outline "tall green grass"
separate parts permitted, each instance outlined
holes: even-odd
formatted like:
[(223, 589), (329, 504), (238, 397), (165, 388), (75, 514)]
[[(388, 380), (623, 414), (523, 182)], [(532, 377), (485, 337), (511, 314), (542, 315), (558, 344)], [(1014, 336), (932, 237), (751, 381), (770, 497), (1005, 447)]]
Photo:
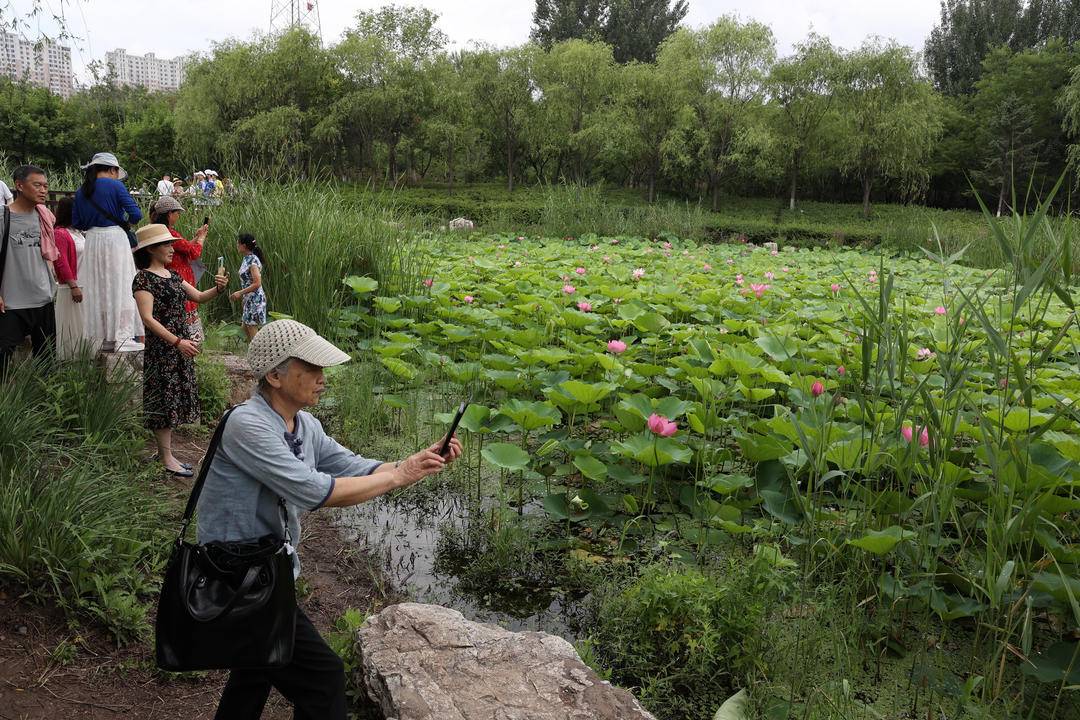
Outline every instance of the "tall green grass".
[(49, 362), (29, 360), (13, 367), (6, 382), (0, 385), (0, 579), (41, 600), (53, 602), (71, 613), (100, 620), (122, 642), (139, 636), (147, 629), (141, 596), (149, 592), (148, 578), (157, 566), (166, 543), (160, 535), (162, 509), (146, 491), (146, 477), (141, 455), (144, 440), (138, 422), (137, 385), (106, 383), (105, 374), (92, 357), (86, 355), (54, 368)]
[[(262, 279), (272, 313), (288, 315), (331, 337), (337, 333), (341, 311), (352, 302), (352, 293), (341, 282), (348, 275), (370, 276), (379, 281), (382, 294), (412, 293), (418, 288), (427, 259), (410, 226), (393, 208), (373, 196), (344, 193), (334, 183), (298, 182), (282, 185), (257, 185), (244, 199), (228, 201), (217, 207), (192, 207), (182, 219), (182, 230), (189, 238), (205, 214), (211, 218), (211, 227), (203, 257), (208, 273), (201, 286), (210, 286), (219, 256), (223, 256), (230, 274), (230, 292), (241, 287), (237, 271), (242, 260), (235, 244), (239, 233), (252, 233), (267, 257)], [(206, 318), (240, 322), (241, 306), (221, 298), (204, 305)]]

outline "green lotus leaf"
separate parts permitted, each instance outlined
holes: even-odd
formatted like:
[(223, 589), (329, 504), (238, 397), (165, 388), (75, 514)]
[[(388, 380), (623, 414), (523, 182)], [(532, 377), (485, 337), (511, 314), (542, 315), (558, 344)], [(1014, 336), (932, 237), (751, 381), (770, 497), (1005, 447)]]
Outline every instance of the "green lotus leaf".
[(354, 276), (348, 276), (342, 282), (357, 294), (360, 295), (375, 291), (379, 286), (378, 281), (370, 277)]
[(396, 312), (402, 305), (400, 299), (380, 296), (373, 299), (376, 306), (381, 311), (388, 314)]
[(395, 357), (380, 357), (380, 363), (396, 376), (404, 379), (410, 381), (416, 378), (418, 371), (414, 366), (407, 362)]
[(557, 424), (563, 420), (559, 410), (548, 403), (511, 399), (499, 407), (498, 411), (511, 419), (523, 430), (527, 432), (543, 427), (549, 427)]
[(892, 551), (897, 544), (904, 540), (908, 540), (917, 537), (917, 533), (903, 529), (898, 526), (891, 526), (882, 530), (873, 530), (856, 539), (849, 539), (847, 543), (876, 555), (884, 555)]
[(573, 458), (573, 464), (585, 477), (599, 482), (605, 480), (608, 475), (608, 468), (604, 463), (590, 455), (585, 454), (577, 455)]
[(500, 468), (513, 471), (523, 469), (529, 464), (529, 455), (523, 450), (519, 446), (503, 442), (486, 445), (481, 452), (482, 457), (490, 463)]
[(611, 447), (618, 453), (650, 467), (657, 467), (675, 463), (687, 463), (693, 458), (692, 450), (673, 438), (662, 438), (649, 433), (642, 433), (616, 443)]

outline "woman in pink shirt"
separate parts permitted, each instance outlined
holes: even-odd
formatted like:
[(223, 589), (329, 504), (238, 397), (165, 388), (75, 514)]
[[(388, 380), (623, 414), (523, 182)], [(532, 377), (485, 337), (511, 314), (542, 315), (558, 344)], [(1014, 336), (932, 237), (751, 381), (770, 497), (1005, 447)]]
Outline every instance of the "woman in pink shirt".
[(57, 354), (62, 359), (69, 359), (76, 355), (85, 338), (82, 311), (83, 293), (78, 284), (78, 272), (85, 241), (82, 232), (71, 227), (73, 202), (72, 198), (62, 198), (57, 205), (54, 236), (59, 256), (54, 262), (54, 269), (59, 283), (55, 305)]

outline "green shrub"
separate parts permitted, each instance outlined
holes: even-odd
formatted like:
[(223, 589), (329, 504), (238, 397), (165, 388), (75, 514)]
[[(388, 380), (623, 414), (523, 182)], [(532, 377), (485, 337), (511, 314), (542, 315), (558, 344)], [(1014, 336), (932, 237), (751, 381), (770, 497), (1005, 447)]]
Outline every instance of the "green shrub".
[(214, 422), (224, 413), (228, 406), (231, 398), (231, 383), (224, 364), (213, 355), (205, 353), (196, 356), (196, 373), (203, 424)]
[(619, 684), (638, 688), (641, 701), (661, 718), (687, 720), (709, 717), (742, 681), (756, 655), (753, 638), (760, 633), (765, 611), (765, 599), (754, 594), (749, 570), (732, 570), (725, 576), (706, 574), (694, 567), (674, 567), (663, 563), (650, 566), (621, 590), (602, 594), (592, 638), (597, 654)]

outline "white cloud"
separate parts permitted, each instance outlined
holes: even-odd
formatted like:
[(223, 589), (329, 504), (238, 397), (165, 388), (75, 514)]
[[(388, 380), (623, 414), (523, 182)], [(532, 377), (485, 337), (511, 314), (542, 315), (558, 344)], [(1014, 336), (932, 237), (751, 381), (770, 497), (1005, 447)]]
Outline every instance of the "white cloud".
[[(64, 9), (70, 31), (81, 38), (71, 43), (74, 64), (78, 73), (93, 59), (102, 59), (107, 51), (122, 47), (135, 54), (153, 52), (160, 57), (173, 57), (211, 46), (214, 42), (231, 38), (248, 39), (256, 31), (266, 32), (269, 22), (271, 0), (44, 0), (45, 8)], [(781, 55), (786, 53), (811, 30), (829, 36), (836, 44), (849, 48), (859, 45), (868, 35), (890, 37), (921, 50), (926, 35), (938, 20), (939, 0), (909, 0), (905, 3), (877, 0), (757, 0), (752, 4), (730, 0), (691, 0), (686, 23), (694, 27), (707, 24), (723, 14), (734, 13), (743, 19), (754, 18), (772, 26)], [(399, 4), (426, 6), (440, 15), (440, 25), (457, 47), (474, 40), (504, 46), (519, 44), (528, 38), (534, 3), (530, 0), (398, 0)], [(360, 9), (373, 9), (385, 3), (359, 0), (323, 0), (319, 2), (324, 40), (334, 42)], [(56, 32), (52, 22), (33, 20), (30, 31)], [(15, 9), (25, 11), (32, 0), (14, 0)]]

